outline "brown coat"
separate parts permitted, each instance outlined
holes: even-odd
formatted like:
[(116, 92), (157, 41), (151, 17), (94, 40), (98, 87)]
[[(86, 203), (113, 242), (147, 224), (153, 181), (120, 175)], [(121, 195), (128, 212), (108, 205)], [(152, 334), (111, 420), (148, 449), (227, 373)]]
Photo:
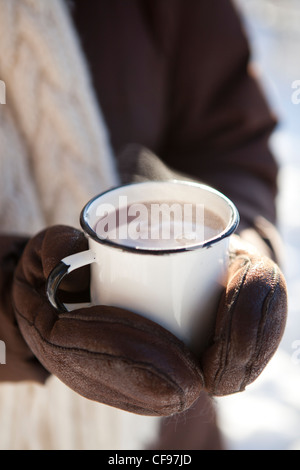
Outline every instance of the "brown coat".
[(276, 193), (277, 165), (268, 148), (268, 139), (275, 123), (257, 83), (248, 72), (249, 48), (240, 21), (229, 0), (191, 0), (187, 2), (179, 0), (117, 0), (90, 2), (75, 0), (73, 14), (91, 70), (100, 104), (105, 116), (114, 149), (117, 155), (126, 144), (134, 142), (144, 145), (154, 152), (169, 166), (212, 185), (221, 190), (236, 203), (241, 215), (241, 228), (252, 226), (263, 217), (274, 224), (276, 219), (274, 198)]

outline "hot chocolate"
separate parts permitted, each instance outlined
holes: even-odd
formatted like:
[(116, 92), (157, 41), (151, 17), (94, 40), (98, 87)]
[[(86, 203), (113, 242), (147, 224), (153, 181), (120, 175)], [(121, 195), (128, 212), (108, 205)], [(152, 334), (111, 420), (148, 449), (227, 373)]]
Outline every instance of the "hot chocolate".
[(99, 219), (93, 228), (100, 239), (108, 239), (124, 246), (146, 249), (173, 249), (195, 245), (216, 237), (220, 233), (225, 229), (225, 223), (219, 216), (210, 210), (206, 209), (203, 204), (195, 204), (171, 201), (159, 202), (153, 201), (147, 201), (136, 203), (117, 208), (104, 206), (99, 208)]

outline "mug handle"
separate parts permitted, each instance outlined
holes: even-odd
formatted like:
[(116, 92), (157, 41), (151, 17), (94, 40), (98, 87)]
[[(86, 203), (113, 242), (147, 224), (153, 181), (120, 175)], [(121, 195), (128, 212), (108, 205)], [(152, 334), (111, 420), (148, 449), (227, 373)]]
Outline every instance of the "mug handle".
[(48, 298), (53, 307), (60, 311), (64, 312), (68, 312), (68, 310), (64, 304), (58, 299), (57, 295), (57, 291), (61, 282), (65, 276), (75, 270), (87, 265), (91, 264), (96, 261), (96, 256), (93, 250), (88, 250), (83, 252), (78, 253), (69, 256), (60, 261), (57, 266), (53, 269), (48, 278), (46, 290)]

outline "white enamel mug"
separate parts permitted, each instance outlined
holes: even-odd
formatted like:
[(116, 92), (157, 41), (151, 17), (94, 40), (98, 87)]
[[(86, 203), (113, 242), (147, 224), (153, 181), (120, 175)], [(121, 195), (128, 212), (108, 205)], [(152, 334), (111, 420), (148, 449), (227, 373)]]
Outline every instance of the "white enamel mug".
[[(97, 196), (87, 203), (82, 211), (80, 219), (82, 228), (89, 241), (89, 250), (64, 258), (48, 277), (47, 291), (50, 302), (59, 310), (66, 311), (67, 307), (58, 300), (57, 292), (60, 282), (67, 274), (87, 264), (91, 264), (91, 282), (90, 289), (92, 305), (108, 305), (127, 309), (150, 319), (167, 329), (192, 348), (200, 351), (207, 339), (214, 319), (221, 292), (225, 285), (229, 259), (229, 245), (230, 235), (234, 233), (239, 223), (239, 214), (233, 203), (225, 196), (211, 187), (201, 184), (176, 180), (163, 182), (149, 182), (135, 183), (115, 188)], [(222, 221), (222, 226), (217, 234), (211, 238), (200, 241), (192, 240), (188, 244), (175, 246), (156, 243), (152, 246), (150, 242), (145, 246), (135, 246), (124, 240), (114, 240), (98, 233), (96, 228), (99, 217), (99, 207), (120, 207), (120, 200), (132, 205), (144, 201), (155, 203), (162, 201), (185, 203), (200, 204), (218, 216)]]

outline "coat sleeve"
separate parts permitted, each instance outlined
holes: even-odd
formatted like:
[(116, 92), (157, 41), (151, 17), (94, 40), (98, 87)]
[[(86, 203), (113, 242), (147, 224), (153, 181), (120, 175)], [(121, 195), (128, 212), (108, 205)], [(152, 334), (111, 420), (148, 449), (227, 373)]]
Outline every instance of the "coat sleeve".
[(12, 301), (12, 286), (16, 267), (29, 238), (15, 235), (1, 235), (0, 238), (0, 382), (33, 381), (39, 383), (44, 383), (49, 374), (33, 355), (21, 334), (16, 319)]
[(248, 43), (239, 17), (229, 0), (212, 0), (208, 2), (196, 0), (189, 0), (189, 2), (179, 2), (177, 12), (177, 24), (171, 48), (165, 39), (165, 49), (169, 59), (169, 80), (168, 117), (160, 154), (164, 161), (170, 166), (215, 187), (225, 193), (238, 207), (241, 217), (240, 231), (252, 228), (268, 246), (274, 258), (278, 245), (278, 235), (275, 228), (276, 220), (277, 164), (268, 147), (269, 137), (276, 124), (257, 81), (251, 73), (249, 62), (250, 55)]

